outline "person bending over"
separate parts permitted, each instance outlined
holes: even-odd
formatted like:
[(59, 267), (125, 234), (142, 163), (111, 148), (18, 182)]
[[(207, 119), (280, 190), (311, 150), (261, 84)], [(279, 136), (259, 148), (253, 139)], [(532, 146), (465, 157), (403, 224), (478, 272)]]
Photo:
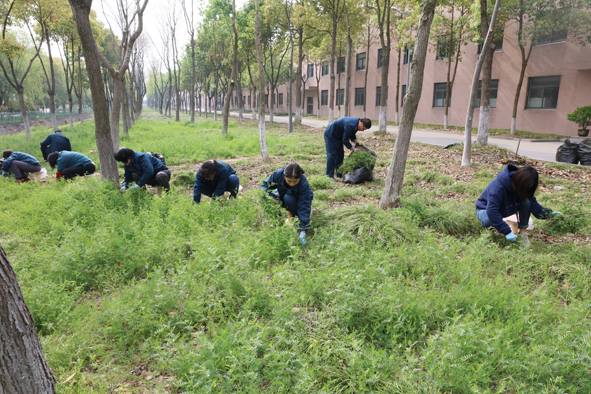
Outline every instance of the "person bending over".
[(48, 160), (48, 155), (54, 152), (67, 151), (71, 151), (71, 145), (69, 139), (65, 136), (63, 134), (61, 130), (57, 129), (54, 133), (49, 135), (40, 145), (41, 151), (43, 155), (44, 160)]
[[(296, 163), (290, 163), (284, 168), (279, 169), (273, 172), (271, 176), (263, 182), (262, 190), (266, 192), (275, 199), (281, 201), (283, 207), (287, 209), (289, 217), (298, 217), (300, 222), (300, 243), (306, 245), (306, 235), (310, 222), (311, 207), (313, 198), (313, 193), (304, 174), (304, 170)], [(271, 191), (277, 189), (277, 194)]]
[(59, 152), (53, 152), (48, 155), (47, 160), (52, 168), (57, 166), (56, 179), (64, 178), (67, 179), (72, 179), (76, 176), (81, 176), (93, 174), (96, 170), (96, 166), (92, 160), (83, 154), (76, 152), (63, 151)]
[(124, 164), (124, 180), (120, 190), (126, 190), (128, 186), (131, 182), (136, 182), (135, 186), (130, 187), (130, 189), (140, 187), (145, 188), (146, 185), (162, 187), (167, 193), (170, 189), (171, 170), (158, 159), (152, 155), (141, 152), (135, 152), (131, 149), (122, 147), (114, 155), (116, 160)]
[(193, 199), (195, 203), (200, 203), (202, 194), (215, 199), (223, 196), (225, 192), (230, 192), (230, 198), (236, 198), (239, 187), (239, 179), (234, 169), (224, 162), (214, 160), (210, 160), (203, 163), (196, 174), (194, 186), (194, 195)]
[[(356, 135), (356, 131), (363, 131), (371, 128), (371, 120), (366, 118), (347, 117), (343, 117), (331, 123), (326, 129), (324, 135), (327, 158), (326, 175), (334, 181), (335, 172), (342, 165), (344, 158), (344, 145), (353, 152), (356, 148), (351, 145), (351, 142), (358, 146)], [(340, 178), (343, 175), (338, 173), (335, 175)]]
[(5, 160), (2, 166), (3, 176), (7, 177), (12, 175), (16, 178), (17, 182), (25, 182), (30, 180), (28, 177), (29, 173), (38, 172), (41, 170), (41, 166), (38, 160), (34, 156), (21, 152), (14, 152), (9, 149), (2, 152)]
[(496, 178), (489, 183), (476, 202), (476, 215), (481, 222), (483, 228), (494, 227), (510, 241), (516, 241), (516, 236), (508, 224), (504, 222), (503, 218), (516, 214), (519, 228), (526, 229), (529, 223), (530, 213), (540, 220), (563, 214), (543, 207), (538, 203), (534, 195), (538, 186), (538, 172), (530, 166), (520, 168), (512, 164), (508, 164)]

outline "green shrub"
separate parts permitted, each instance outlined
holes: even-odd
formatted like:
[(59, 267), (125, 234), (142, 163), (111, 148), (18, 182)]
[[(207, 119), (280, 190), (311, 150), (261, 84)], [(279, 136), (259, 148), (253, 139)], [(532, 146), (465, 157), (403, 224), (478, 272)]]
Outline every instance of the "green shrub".
[(589, 125), (591, 125), (591, 106), (585, 106), (583, 107), (579, 107), (574, 111), (570, 114), (567, 114), (567, 119), (574, 122), (578, 124), (580, 128), (586, 130)]

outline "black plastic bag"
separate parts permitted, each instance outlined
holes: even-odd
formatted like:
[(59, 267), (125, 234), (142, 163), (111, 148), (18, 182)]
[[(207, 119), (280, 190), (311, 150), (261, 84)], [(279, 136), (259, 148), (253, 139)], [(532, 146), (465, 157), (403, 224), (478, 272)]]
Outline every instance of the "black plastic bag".
[(591, 166), (591, 146), (586, 145), (582, 143), (580, 145), (579, 143), (578, 156), (579, 161), (580, 159), (580, 164), (586, 166)]
[(567, 139), (564, 144), (558, 147), (556, 154), (556, 161), (561, 162), (573, 164), (578, 164), (579, 158), (578, 159), (579, 143), (571, 143), (569, 139)]
[(353, 174), (345, 174), (344, 181), (346, 183), (353, 184), (357, 184), (373, 180), (373, 173), (366, 166), (362, 166), (356, 169), (355, 169)]

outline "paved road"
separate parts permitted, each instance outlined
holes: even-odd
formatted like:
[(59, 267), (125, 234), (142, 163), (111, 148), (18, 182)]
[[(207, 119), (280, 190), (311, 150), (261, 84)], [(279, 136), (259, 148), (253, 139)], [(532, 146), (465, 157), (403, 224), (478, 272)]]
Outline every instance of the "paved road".
[[(522, 139), (520, 144), (518, 153), (523, 156), (537, 160), (550, 161), (555, 162), (555, 156), (557, 148), (564, 142)], [(448, 132), (427, 130), (414, 128), (411, 137), (411, 141), (441, 146), (446, 146), (453, 143), (462, 143), (464, 139), (463, 134)], [(518, 139), (493, 137), (489, 137), (489, 143), (515, 152), (519, 141)], [(327, 120), (308, 118), (304, 117), (302, 121), (303, 124), (311, 127), (324, 128), (327, 126)], [(274, 122), (288, 123), (288, 117), (284, 116), (274, 116)], [(397, 135), (398, 131), (398, 126), (387, 126), (387, 132)], [(375, 126), (371, 130), (364, 132), (359, 132), (359, 134), (368, 134), (373, 133)], [(251, 118), (251, 114), (245, 114), (247, 118)], [(238, 116), (238, 113), (231, 113), (232, 116)], [(266, 120), (270, 119), (267, 115)], [(475, 141), (475, 136), (472, 140)]]

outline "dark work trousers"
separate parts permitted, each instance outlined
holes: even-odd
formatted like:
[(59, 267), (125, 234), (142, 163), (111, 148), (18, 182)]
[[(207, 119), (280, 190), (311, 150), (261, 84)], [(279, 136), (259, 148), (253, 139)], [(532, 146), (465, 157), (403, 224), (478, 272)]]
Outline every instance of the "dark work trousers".
[[(521, 203), (521, 207), (517, 214), (519, 222), (519, 228), (524, 229), (528, 228), (529, 224), (529, 220), (531, 213), (531, 201), (527, 198), (526, 201)], [(487, 228), (492, 227), (492, 225), (487, 214), (486, 209), (477, 209), (476, 214), (477, 218), (482, 221), (481, 222), (483, 228)]]
[[(239, 185), (239, 177), (235, 174), (231, 174), (228, 178), (225, 191), (230, 192), (230, 197), (234, 198), (238, 197), (237, 196)], [(206, 187), (202, 190), (202, 194), (207, 196), (212, 197), (215, 190), (215, 185), (211, 185), (211, 187)]]
[(29, 173), (35, 172), (39, 172), (41, 169), (41, 165), (38, 163), (33, 165), (28, 163), (16, 160), (13, 160), (9, 170), (10, 173), (14, 175), (16, 179), (23, 179), (28, 177)]
[[(343, 162), (344, 158), (344, 151), (342, 142), (334, 138), (329, 134), (325, 131), (324, 135), (327, 158), (326, 175), (331, 178), (334, 178), (336, 172)], [(341, 174), (337, 172), (336, 176), (341, 178)]]
[(67, 168), (63, 170), (64, 178), (67, 179), (71, 179), (75, 177), (76, 176), (81, 176), (93, 174), (96, 170), (95, 164), (94, 163), (90, 163), (85, 166), (80, 166)]
[(42, 146), (40, 147), (44, 160), (47, 161), (48, 154), (47, 152), (48, 148), (44, 146)]
[[(163, 187), (165, 191), (169, 191), (170, 187), (171, 171), (169, 170), (165, 170), (159, 172), (146, 182), (146, 184), (151, 186), (158, 187)], [(137, 183), (141, 179), (140, 175), (136, 173), (132, 173), (133, 180)]]

